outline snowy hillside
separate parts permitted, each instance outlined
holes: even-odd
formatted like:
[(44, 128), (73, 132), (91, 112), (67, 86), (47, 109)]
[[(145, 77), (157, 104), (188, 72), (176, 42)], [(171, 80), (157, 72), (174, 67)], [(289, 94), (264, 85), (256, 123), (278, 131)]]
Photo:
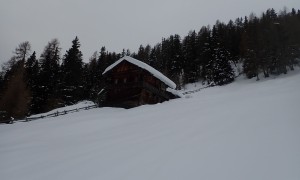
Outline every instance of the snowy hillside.
[(17, 180), (21, 179), (36, 180), (51, 180), (55, 179), (74, 180), (88, 179), (93, 180), (189, 180), (195, 179), (214, 180), (300, 180), (300, 75), (299, 71), (282, 76), (257, 82), (253, 80), (239, 80), (227, 86), (209, 88), (182, 98), (156, 105), (149, 105), (127, 110), (115, 108), (98, 108), (57, 117), (28, 122), (20, 122), (10, 125), (0, 125), (0, 174), (2, 180)]

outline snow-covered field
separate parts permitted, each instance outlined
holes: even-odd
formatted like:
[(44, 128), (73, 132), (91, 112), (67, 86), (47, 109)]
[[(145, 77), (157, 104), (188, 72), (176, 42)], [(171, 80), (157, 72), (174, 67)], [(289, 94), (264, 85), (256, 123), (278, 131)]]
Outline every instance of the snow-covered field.
[(227, 86), (208, 88), (184, 98), (174, 100), (160, 104), (144, 106), (128, 110), (117, 108), (98, 108), (57, 117), (38, 120), (30, 122), (20, 122), (10, 125), (0, 125), (0, 180), (51, 180), (55, 179), (68, 180), (79, 180), (83, 179), (94, 180), (194, 180), (198, 179), (211, 180), (300, 180), (300, 71), (283, 76), (257, 82), (253, 80), (239, 80)]

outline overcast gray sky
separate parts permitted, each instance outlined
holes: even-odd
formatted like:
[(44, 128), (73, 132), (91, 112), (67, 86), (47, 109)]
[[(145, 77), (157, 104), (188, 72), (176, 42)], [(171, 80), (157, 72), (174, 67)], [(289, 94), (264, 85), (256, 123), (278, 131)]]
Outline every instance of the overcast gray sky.
[(62, 56), (71, 46), (71, 42), (77, 35), (81, 43), (81, 50), (83, 54), (86, 62), (94, 51), (98, 51), (102, 46), (106, 46), (108, 51), (112, 51), (121, 52), (123, 48), (129, 48), (132, 52), (137, 50), (140, 44), (148, 44), (153, 45), (161, 41), (161, 37), (166, 37), (174, 33), (184, 36), (191, 30), (199, 30), (203, 25), (214, 24), (217, 19), (226, 22), (231, 19), (248, 15), (253, 12), (259, 16), (264, 11), (269, 8), (273, 8), (277, 11), (282, 9), (285, 5), (290, 11), (293, 8), (300, 9), (300, 0), (0, 0), (0, 65), (7, 61), (13, 55), (12, 51), (16, 48), (18, 44), (25, 41), (29, 41), (39, 57), (45, 46), (51, 39), (58, 38), (62, 48)]

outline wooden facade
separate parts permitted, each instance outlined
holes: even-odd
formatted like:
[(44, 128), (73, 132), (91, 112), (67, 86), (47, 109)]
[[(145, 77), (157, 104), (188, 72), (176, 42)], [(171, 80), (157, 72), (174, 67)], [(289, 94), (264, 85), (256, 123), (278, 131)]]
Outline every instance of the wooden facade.
[(163, 82), (145, 69), (142, 68), (125, 60), (120, 63), (104, 74), (106, 81), (106, 86), (100, 94), (100, 105), (102, 106), (117, 107), (130, 108), (146, 104), (154, 104), (162, 102), (171, 99), (176, 98), (176, 96), (165, 90), (169, 87)]

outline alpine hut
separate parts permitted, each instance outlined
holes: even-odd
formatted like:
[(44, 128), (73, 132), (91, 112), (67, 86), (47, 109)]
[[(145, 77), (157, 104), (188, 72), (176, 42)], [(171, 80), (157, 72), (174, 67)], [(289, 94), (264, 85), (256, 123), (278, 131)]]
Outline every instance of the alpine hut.
[(154, 104), (169, 100), (175, 98), (180, 97), (175, 93), (176, 84), (168, 78), (158, 71), (152, 67), (138, 60), (128, 56), (125, 56), (106, 68), (103, 74), (106, 84), (105, 88), (100, 91), (99, 96), (99, 105), (102, 106), (117, 107), (130, 108), (146, 104)]

